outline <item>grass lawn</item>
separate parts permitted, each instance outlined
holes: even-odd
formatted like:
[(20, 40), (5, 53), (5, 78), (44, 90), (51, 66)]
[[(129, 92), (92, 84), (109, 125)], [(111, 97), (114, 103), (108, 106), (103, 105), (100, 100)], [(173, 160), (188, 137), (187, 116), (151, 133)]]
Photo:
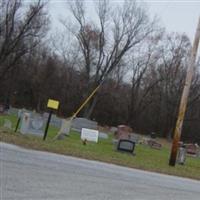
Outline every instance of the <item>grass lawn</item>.
[[(169, 145), (164, 145), (162, 150), (156, 150), (144, 145), (137, 145), (135, 149), (136, 156), (129, 155), (131, 154), (117, 152), (114, 148), (112, 144), (112, 137), (110, 136), (108, 140), (100, 139), (98, 143), (87, 143), (87, 145), (83, 145), (80, 139), (80, 134), (72, 131), (69, 137), (64, 140), (53, 140), (53, 138), (56, 134), (58, 130), (54, 127), (50, 127), (46, 141), (43, 141), (41, 137), (30, 135), (23, 135), (19, 133), (14, 133), (14, 131), (3, 128), (0, 129), (0, 141), (11, 143), (27, 148), (47, 151), (84, 158), (92, 160), (97, 160), (105, 162), (112, 163), (124, 166), (157, 172), (179, 176), (192, 178), (200, 180), (200, 159), (189, 157), (187, 157), (186, 162), (184, 166), (180, 165), (176, 165), (176, 167), (172, 167), (168, 166), (169, 152), (170, 150)], [(11, 120), (14, 128), (17, 120), (16, 116), (0, 116), (0, 125), (2, 126), (5, 118)]]

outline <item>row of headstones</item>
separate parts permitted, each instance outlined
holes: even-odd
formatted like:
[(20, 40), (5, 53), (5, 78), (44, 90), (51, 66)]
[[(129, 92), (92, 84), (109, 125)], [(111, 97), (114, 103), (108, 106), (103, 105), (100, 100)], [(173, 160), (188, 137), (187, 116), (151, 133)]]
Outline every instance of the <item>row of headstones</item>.
[[(41, 117), (43, 121), (46, 122), (48, 118), (48, 116), (49, 114), (45, 112), (42, 114), (37, 113), (34, 111), (33, 111), (26, 109), (19, 109), (11, 107), (8, 112), (8, 114), (17, 116), (19, 117), (23, 115), (23, 113), (30, 113), (31, 118), (36, 118), (34, 119), (40, 118), (41, 121)], [(60, 128), (61, 126), (61, 124), (62, 122), (60, 118), (53, 114), (52, 117), (51, 121), (51, 125), (56, 126), (54, 127)]]
[[(45, 125), (48, 118), (48, 113), (46, 113), (40, 114), (30, 110), (22, 109), (11, 108), (10, 107), (9, 114), (16, 115), (21, 118), (21, 126), (19, 130), (20, 132), (24, 134), (28, 133), (38, 135), (42, 135), (44, 132)], [(88, 129), (97, 130), (98, 126), (97, 122), (83, 118), (76, 118), (74, 119), (73, 119), (70, 125), (71, 129), (81, 133), (83, 127), (84, 128)], [(61, 125), (67, 121), (63, 119), (56, 116), (57, 115), (52, 115), (51, 123), (50, 124), (60, 129), (63, 126)], [(107, 139), (108, 135), (104, 133), (100, 132), (98, 132), (98, 137), (100, 138)], [(4, 124), (5, 127), (10, 128), (12, 127), (11, 123), (7, 119)]]
[[(25, 112), (19, 111), (18, 116), (19, 118), (20, 116), (22, 121), (21, 123), (20, 132), (23, 134), (32, 133), (30, 134), (42, 135), (43, 133), (43, 127), (44, 123), (43, 122), (44, 120), (41, 115), (38, 114)], [(81, 131), (81, 138), (85, 145), (86, 143), (86, 141), (96, 142), (97, 144), (100, 135), (98, 130), (83, 128), (81, 127), (86, 125), (88, 121), (89, 120), (85, 119), (76, 119), (74, 123), (77, 131)], [(119, 151), (123, 151), (128, 152), (133, 154), (135, 146), (135, 142), (134, 141), (126, 140), (120, 140), (118, 141), (117, 150)], [(90, 124), (93, 128), (98, 125), (96, 123), (91, 121)], [(6, 120), (7, 128), (11, 127), (8, 120)], [(63, 123), (64, 123), (68, 122), (66, 120), (64, 121), (63, 119)], [(78, 123), (79, 121), (80, 120), (81, 123)], [(70, 124), (67, 125), (70, 126)]]
[[(87, 126), (85, 127), (96, 129), (97, 127), (97, 122), (83, 118), (75, 118), (72, 123), (72, 128), (76, 129), (76, 130), (80, 131), (83, 126)], [(38, 117), (38, 116), (43, 118), (46, 121), (48, 117), (49, 114), (45, 112), (42, 114), (37, 113), (34, 111), (29, 110), (25, 109), (19, 109), (11, 107), (8, 112), (9, 114), (16, 115), (19, 117), (22, 114), (26, 112), (31, 114), (31, 117), (35, 117), (34, 116)], [(51, 125), (56, 126), (54, 127), (60, 128), (62, 123), (62, 118), (60, 118), (53, 114), (51, 118)]]

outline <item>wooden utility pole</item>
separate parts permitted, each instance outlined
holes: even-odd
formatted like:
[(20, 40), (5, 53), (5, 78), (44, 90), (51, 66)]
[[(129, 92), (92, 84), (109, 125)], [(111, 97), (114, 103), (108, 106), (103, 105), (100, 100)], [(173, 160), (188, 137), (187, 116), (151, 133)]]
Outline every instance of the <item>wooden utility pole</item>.
[(193, 45), (191, 52), (188, 69), (187, 68), (187, 73), (184, 87), (181, 99), (179, 110), (178, 118), (176, 124), (173, 141), (170, 158), (169, 163), (170, 166), (175, 166), (178, 149), (178, 145), (181, 135), (182, 127), (185, 114), (186, 110), (189, 93), (195, 66), (196, 60), (196, 56), (197, 54), (200, 37), (200, 16), (194, 40)]

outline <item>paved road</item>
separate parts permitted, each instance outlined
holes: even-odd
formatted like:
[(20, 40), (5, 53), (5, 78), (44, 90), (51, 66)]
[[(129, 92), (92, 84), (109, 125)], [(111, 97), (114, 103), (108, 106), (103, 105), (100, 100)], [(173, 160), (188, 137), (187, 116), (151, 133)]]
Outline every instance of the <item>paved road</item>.
[(99, 162), (85, 160), (51, 153), (28, 150), (4, 143), (0, 143), (0, 162), (1, 200), (44, 200), (42, 199), (54, 200), (136, 200), (200, 200), (200, 181), (198, 181), (153, 173), (103, 163)]

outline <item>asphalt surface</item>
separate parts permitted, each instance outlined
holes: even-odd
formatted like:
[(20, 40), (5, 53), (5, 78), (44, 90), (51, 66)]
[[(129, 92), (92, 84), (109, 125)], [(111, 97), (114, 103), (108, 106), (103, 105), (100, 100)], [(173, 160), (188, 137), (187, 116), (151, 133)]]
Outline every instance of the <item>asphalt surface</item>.
[(0, 143), (0, 188), (1, 200), (41, 200), (45, 199), (52, 200), (122, 200), (200, 200), (200, 181), (164, 175), (112, 165), (94, 161), (90, 161), (51, 153), (28, 150), (12, 145)]

